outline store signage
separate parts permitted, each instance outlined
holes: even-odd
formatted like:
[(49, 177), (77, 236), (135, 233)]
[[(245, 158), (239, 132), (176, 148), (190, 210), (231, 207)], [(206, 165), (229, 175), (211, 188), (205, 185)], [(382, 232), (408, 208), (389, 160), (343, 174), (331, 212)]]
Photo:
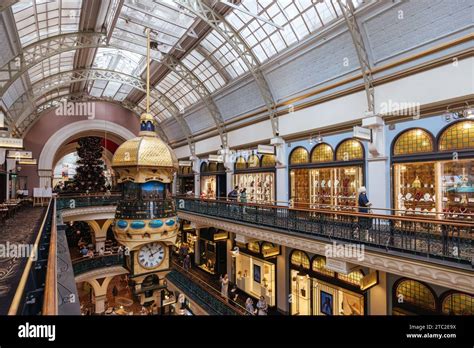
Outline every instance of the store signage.
[(374, 271), (376, 272), (372, 272), (362, 278), (360, 282), (360, 287), (362, 291), (366, 291), (375, 286), (379, 283), (378, 271)]
[(271, 145), (258, 145), (257, 152), (259, 154), (266, 154), (275, 155), (275, 146)]
[(192, 166), (192, 161), (187, 161), (183, 160), (178, 162), (179, 166), (184, 167), (188, 167)]
[(262, 251), (264, 258), (268, 258), (273, 257), (280, 255), (280, 247), (278, 246), (274, 246), (276, 247), (266, 249)]
[(18, 159), (32, 159), (33, 157), (32, 152), (30, 151), (11, 150), (10, 150), (7, 153), (7, 158)]
[(213, 239), (215, 241), (224, 240), (228, 239), (228, 233), (224, 231), (223, 232), (219, 232), (214, 234)]
[(0, 138), (0, 148), (23, 148), (23, 139), (15, 138)]
[(37, 164), (37, 160), (35, 159), (28, 159), (24, 158), (26, 159), (20, 159), (18, 162), (18, 164), (23, 165), (35, 165)]
[(347, 275), (348, 274), (352, 271), (355, 266), (355, 265), (349, 263), (344, 261), (329, 257), (326, 257), (326, 268), (333, 271)]
[(223, 156), (221, 155), (211, 155), (213, 154), (209, 155), (208, 161), (211, 162), (221, 162), (222, 164), (223, 160)]
[(364, 140), (372, 142), (372, 130), (367, 128), (356, 126), (354, 126), (353, 131), (353, 137), (357, 139)]

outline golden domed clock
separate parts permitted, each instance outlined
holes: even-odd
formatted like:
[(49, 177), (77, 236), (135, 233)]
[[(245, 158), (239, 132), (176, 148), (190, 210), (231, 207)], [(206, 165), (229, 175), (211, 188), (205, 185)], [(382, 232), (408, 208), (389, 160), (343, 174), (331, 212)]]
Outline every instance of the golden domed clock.
[(122, 196), (117, 205), (114, 223), (114, 234), (118, 242), (128, 248), (130, 252), (126, 257), (126, 266), (130, 273), (129, 277), (133, 284), (134, 293), (140, 297), (141, 304), (152, 301), (159, 304), (159, 292), (165, 285), (164, 278), (170, 268), (170, 246), (175, 244), (178, 230), (178, 220), (174, 201), (171, 194), (172, 178), (178, 167), (178, 161), (171, 148), (156, 135), (155, 128), (155, 119), (149, 112), (149, 102), (147, 98), (147, 112), (140, 116), (140, 135), (123, 143), (116, 151), (113, 157), (112, 166), (116, 173), (118, 182), (122, 190)]

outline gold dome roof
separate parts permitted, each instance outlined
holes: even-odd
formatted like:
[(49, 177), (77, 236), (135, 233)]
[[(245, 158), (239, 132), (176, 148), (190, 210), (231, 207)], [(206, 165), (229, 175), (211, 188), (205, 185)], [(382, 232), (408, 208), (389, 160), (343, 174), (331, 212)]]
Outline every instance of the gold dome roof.
[(172, 149), (164, 142), (156, 136), (139, 136), (123, 143), (116, 151), (113, 157), (112, 163), (112, 167), (159, 167), (178, 168), (178, 161)]

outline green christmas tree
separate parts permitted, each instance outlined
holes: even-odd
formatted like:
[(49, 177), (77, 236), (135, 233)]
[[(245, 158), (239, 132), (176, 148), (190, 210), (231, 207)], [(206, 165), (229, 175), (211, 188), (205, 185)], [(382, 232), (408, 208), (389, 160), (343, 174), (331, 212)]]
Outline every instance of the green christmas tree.
[(106, 179), (103, 172), (104, 170), (104, 162), (102, 159), (102, 152), (101, 139), (97, 137), (85, 137), (79, 139), (78, 143), (77, 152), (79, 159), (77, 162), (76, 174), (73, 179), (72, 186), (72, 192), (86, 192), (90, 193), (97, 192), (106, 192)]

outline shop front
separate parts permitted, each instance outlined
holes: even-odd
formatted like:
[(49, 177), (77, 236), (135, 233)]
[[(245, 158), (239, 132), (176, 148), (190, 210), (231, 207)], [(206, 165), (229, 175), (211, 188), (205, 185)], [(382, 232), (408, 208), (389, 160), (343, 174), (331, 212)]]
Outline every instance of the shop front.
[(392, 151), (393, 205), (398, 214), (409, 215), (424, 215), (440, 219), (444, 218), (470, 220), (472, 216), (466, 214), (474, 214), (474, 122), (469, 120), (453, 123), (440, 132), (436, 138), (427, 130), (420, 128), (409, 129), (399, 134), (392, 144)]
[(259, 156), (254, 154), (249, 156), (247, 160), (243, 157), (237, 158), (235, 166), (234, 177), (234, 187), (238, 185), (240, 193), (245, 187), (246, 191), (247, 202), (252, 203), (271, 203), (275, 201), (275, 155), (265, 155)]
[(291, 315), (364, 315), (366, 312), (366, 295), (361, 289), (362, 281), (364, 277), (364, 273), (358, 269), (354, 270), (347, 274), (338, 273), (326, 268), (326, 260), (324, 256), (315, 255), (311, 261), (308, 255), (304, 251), (295, 250), (290, 254)]
[(190, 195), (194, 195), (195, 190), (194, 189), (194, 174), (192, 170), (192, 166), (180, 166), (179, 169), (177, 176), (177, 194), (180, 195), (185, 195), (191, 193), (193, 193)]
[(225, 199), (226, 195), (226, 171), (223, 163), (211, 162), (202, 162), (200, 169), (200, 186), (201, 198), (206, 199), (217, 199), (215, 198)]
[(237, 246), (239, 251), (235, 256), (235, 281), (237, 288), (258, 300), (262, 295), (269, 306), (276, 306), (276, 258), (280, 253), (280, 247), (268, 242), (258, 242), (256, 241), (245, 244), (235, 242), (234, 251)]
[(198, 267), (208, 273), (215, 275), (222, 275), (227, 273), (226, 267), (227, 259), (227, 250), (226, 245), (228, 237), (228, 233), (211, 227), (212, 228), (204, 228), (200, 229), (198, 242), (199, 244), (199, 256)]
[(303, 147), (297, 147), (291, 152), (289, 161), (290, 165), (290, 200), (296, 207), (327, 208), (331, 206), (337, 206), (341, 209), (350, 209), (357, 205), (357, 192), (359, 187), (364, 185), (364, 146), (356, 139), (346, 139), (338, 144), (335, 153), (329, 144), (323, 143), (317, 144), (310, 153)]
[(195, 251), (195, 245), (197, 241), (197, 237), (196, 230), (192, 227), (190, 222), (186, 220), (180, 220), (180, 226), (174, 248), (174, 253), (181, 257), (185, 253), (190, 255), (192, 261), (193, 263)]

